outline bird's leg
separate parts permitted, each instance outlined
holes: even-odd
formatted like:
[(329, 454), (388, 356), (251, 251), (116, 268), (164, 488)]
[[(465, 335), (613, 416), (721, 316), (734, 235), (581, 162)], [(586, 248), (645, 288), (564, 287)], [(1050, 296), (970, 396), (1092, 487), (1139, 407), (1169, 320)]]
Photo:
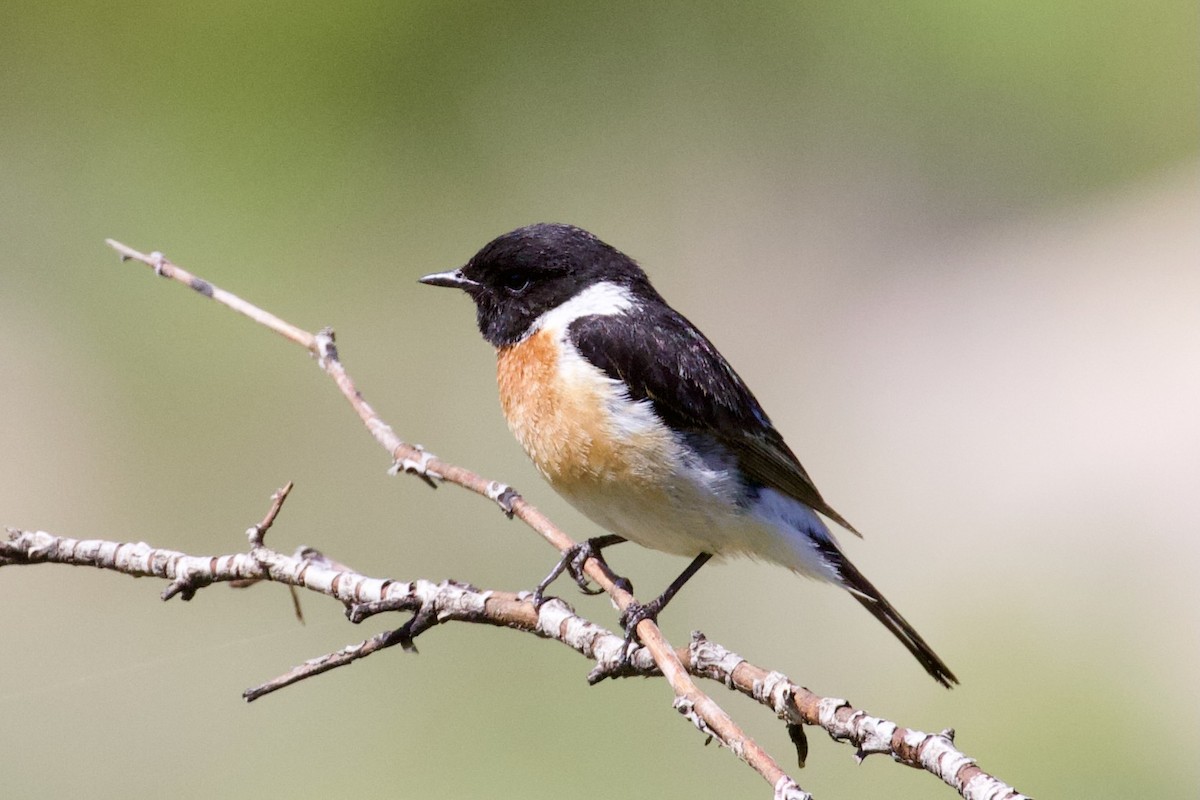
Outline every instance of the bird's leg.
[[(599, 594), (602, 590), (590, 588), (587, 578), (583, 571), (584, 565), (589, 558), (595, 558), (603, 562), (602, 549), (626, 541), (622, 536), (610, 534), (588, 539), (567, 549), (551, 571), (539, 584), (534, 591), (532, 599), (535, 608), (539, 608), (545, 601), (544, 592), (554, 580), (565, 571), (570, 575), (584, 594)], [(628, 591), (632, 592), (632, 586), (627, 579), (615, 575), (613, 580)]]
[(632, 602), (621, 614), (619, 621), (625, 631), (625, 644), (620, 666), (624, 666), (628, 663), (631, 646), (637, 639), (637, 627), (640, 622), (647, 619), (657, 622), (657, 617), (686, 582), (693, 577), (700, 568), (712, 558), (712, 553), (700, 553), (683, 571), (657, 598), (646, 604)]

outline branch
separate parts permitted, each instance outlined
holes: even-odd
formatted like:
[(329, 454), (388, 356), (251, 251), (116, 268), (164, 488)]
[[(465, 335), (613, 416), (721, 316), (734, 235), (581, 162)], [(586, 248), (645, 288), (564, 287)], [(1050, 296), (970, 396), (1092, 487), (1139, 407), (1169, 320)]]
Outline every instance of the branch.
[[(520, 631), (559, 642), (597, 663), (597, 670), (620, 659), (624, 638), (579, 616), (563, 601), (554, 597), (535, 610), (529, 594), (480, 589), (453, 581), (403, 581), (366, 577), (310, 549), (302, 547), (291, 557), (264, 546), (260, 525), (247, 530), (251, 551), (214, 557), (189, 555), (140, 543), (72, 539), (38, 531), (9, 530), (8, 541), (0, 541), (0, 565), (56, 563), (105, 569), (136, 577), (157, 577), (170, 582), (162, 597), (190, 598), (198, 588), (221, 582), (270, 581), (322, 594), (343, 602), (353, 623), (386, 611), (405, 611), (413, 615), (405, 625), (308, 661), (285, 674), (243, 693), (248, 701), (399, 644), (412, 651), (414, 638), (437, 625), (454, 621), (483, 624)], [(818, 696), (776, 671), (767, 671), (695, 632), (689, 646), (673, 652), (690, 675), (717, 681), (772, 710), (791, 727), (805, 724), (823, 728), (833, 739), (854, 744), (856, 760), (881, 752), (897, 761), (933, 773), (968, 800), (1022, 800), (1026, 797), (982, 770), (953, 744), (953, 731), (931, 734), (903, 727), (855, 708), (843, 699)], [(623, 675), (649, 676), (662, 674), (644, 648), (635, 653)], [(776, 786), (776, 797), (809, 797), (793, 785)], [(275, 494), (268, 520), (273, 519), (287, 493)]]
[[(153, 268), (155, 274), (183, 283), (198, 292), (246, 316), (307, 349), (324, 372), (333, 380), (374, 438), (391, 454), (393, 472), (413, 473), (435, 488), (438, 480), (458, 485), (495, 501), (509, 518), (517, 517), (562, 553), (574, 546), (575, 542), (507, 484), (488, 480), (469, 470), (444, 462), (421, 447), (403, 442), (364, 399), (340, 362), (332, 330), (327, 328), (313, 335), (171, 263), (160, 251), (144, 254), (110, 238), (105, 242), (120, 254), (123, 261), (137, 260)], [(716, 738), (763, 777), (773, 787), (776, 798), (809, 798), (793, 779), (709, 697), (701, 692), (653, 620), (642, 620), (637, 627), (637, 636), (675, 693), (674, 706), (703, 733)], [(599, 559), (588, 558), (583, 571), (610, 596), (622, 613), (635, 599), (615, 583), (613, 575)]]

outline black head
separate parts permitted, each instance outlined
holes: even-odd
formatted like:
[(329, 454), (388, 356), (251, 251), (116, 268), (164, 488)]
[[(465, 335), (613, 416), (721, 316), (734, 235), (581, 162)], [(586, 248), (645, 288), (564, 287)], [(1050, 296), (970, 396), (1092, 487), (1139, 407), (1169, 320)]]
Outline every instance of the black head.
[(506, 233), (487, 244), (461, 269), (424, 276), (420, 281), (430, 285), (461, 288), (476, 302), (478, 326), (485, 339), (496, 347), (515, 343), (528, 333), (531, 325), (538, 317), (598, 282), (606, 281), (627, 288), (637, 297), (657, 297), (640, 267), (630, 258), (583, 229), (562, 224), (540, 223)]

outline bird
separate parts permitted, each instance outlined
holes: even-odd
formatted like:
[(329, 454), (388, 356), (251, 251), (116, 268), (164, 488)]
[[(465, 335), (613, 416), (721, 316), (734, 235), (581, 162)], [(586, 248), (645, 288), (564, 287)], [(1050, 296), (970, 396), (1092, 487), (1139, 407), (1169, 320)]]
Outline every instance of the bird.
[(582, 228), (560, 223), (538, 223), (510, 231), (490, 241), (460, 268), (420, 277), (421, 284), (462, 289), (475, 303), (477, 325), (484, 339), (496, 349), (499, 398), (508, 427), (552, 489), (609, 534), (589, 539), (557, 565), (535, 595), (566, 567), (583, 588), (582, 560), (623, 541), (693, 559), (681, 575), (653, 602), (628, 607), (621, 618), (629, 644), (639, 621), (657, 616), (680, 588), (709, 560), (743, 556), (780, 565), (799, 575), (840, 586), (897, 637), (933, 679), (948, 688), (959, 680), (912, 626), (846, 556), (825, 519), (858, 536), (858, 531), (829, 505), (741, 377), (701, 331), (667, 303), (635, 260)]

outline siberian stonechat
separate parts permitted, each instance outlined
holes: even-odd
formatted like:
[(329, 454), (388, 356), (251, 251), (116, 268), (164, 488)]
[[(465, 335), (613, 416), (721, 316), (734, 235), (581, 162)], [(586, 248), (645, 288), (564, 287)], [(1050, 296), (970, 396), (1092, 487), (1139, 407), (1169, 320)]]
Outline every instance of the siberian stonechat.
[(482, 336), (496, 348), (500, 401), (510, 429), (552, 488), (611, 535), (590, 540), (590, 553), (624, 540), (694, 560), (662, 596), (622, 619), (629, 636), (640, 619), (656, 616), (681, 586), (709, 559), (741, 555), (774, 562), (799, 574), (840, 585), (901, 641), (934, 679), (946, 687), (958, 680), (918, 633), (845, 556), (822, 517), (856, 534), (855, 529), (822, 498), (814, 483), (740, 377), (706, 337), (663, 299), (634, 260), (580, 228), (558, 224), (537, 224), (506, 233), (486, 245), (461, 268), (420, 278), (423, 283), (462, 289), (474, 300)]

